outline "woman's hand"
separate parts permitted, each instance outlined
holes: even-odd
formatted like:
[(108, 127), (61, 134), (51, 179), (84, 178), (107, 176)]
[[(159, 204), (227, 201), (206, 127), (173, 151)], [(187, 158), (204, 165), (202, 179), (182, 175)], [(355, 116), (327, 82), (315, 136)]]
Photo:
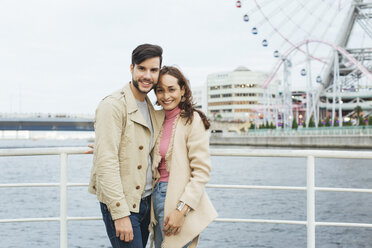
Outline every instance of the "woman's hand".
[(185, 218), (184, 214), (182, 212), (175, 209), (166, 217), (164, 223), (164, 227), (163, 231), (166, 236), (177, 235), (181, 230), (181, 228), (184, 222)]

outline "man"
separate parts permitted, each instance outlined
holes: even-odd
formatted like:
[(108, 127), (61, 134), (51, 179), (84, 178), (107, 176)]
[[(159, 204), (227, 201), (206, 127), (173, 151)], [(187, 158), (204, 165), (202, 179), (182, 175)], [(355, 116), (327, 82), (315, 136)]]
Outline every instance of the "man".
[(159, 111), (155, 111), (147, 96), (158, 80), (162, 59), (162, 48), (156, 45), (144, 44), (133, 50), (131, 67), (132, 81), (120, 90), (111, 94), (101, 101), (96, 111), (95, 122), (95, 140), (93, 166), (89, 188), (89, 192), (96, 194), (99, 201), (108, 236), (113, 247), (138, 248), (145, 247), (149, 236), (148, 227), (150, 218), (152, 179), (150, 152), (159, 133), (164, 119), (164, 114)]

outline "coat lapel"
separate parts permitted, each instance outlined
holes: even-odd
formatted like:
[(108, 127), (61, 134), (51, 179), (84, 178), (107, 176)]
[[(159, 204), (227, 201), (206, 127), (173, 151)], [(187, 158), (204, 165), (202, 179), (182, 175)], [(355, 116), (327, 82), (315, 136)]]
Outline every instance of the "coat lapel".
[(126, 85), (123, 90), (125, 95), (127, 106), (128, 112), (128, 116), (132, 121), (149, 128), (142, 114), (138, 108), (138, 106), (135, 98), (132, 92), (130, 87), (130, 83)]

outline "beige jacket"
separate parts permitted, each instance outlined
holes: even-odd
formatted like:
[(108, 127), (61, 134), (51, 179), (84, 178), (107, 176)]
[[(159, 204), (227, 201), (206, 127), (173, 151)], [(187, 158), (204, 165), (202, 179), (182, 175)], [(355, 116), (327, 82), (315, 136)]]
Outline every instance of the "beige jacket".
[[(217, 216), (217, 213), (210, 201), (205, 191), (205, 184), (209, 181), (211, 168), (209, 149), (209, 140), (208, 133), (205, 129), (201, 119), (198, 113), (194, 112), (194, 118), (192, 124), (186, 124), (186, 120), (180, 117), (176, 119), (170, 144), (167, 153), (166, 158), (167, 170), (170, 172), (165, 202), (164, 218), (169, 215), (172, 210), (176, 209), (177, 202), (182, 201), (189, 205), (192, 209), (186, 217), (180, 233), (177, 235), (165, 236), (161, 247), (180, 248), (192, 240), (193, 240), (189, 247), (192, 248), (197, 246), (199, 235)], [(153, 170), (154, 184), (160, 176), (157, 168), (162, 157), (159, 153), (160, 135), (153, 150), (153, 163), (152, 168)], [(154, 217), (154, 211), (151, 216), (152, 224), (151, 231), (156, 221)]]
[[(114, 220), (130, 215), (130, 212), (139, 212), (139, 207), (141, 198), (146, 182), (146, 175), (150, 150), (149, 151), (151, 133), (143, 116), (138, 108), (137, 103), (128, 83), (124, 88), (108, 96), (101, 101), (96, 111), (95, 121), (94, 125), (95, 129), (95, 147), (93, 163), (89, 187), (89, 192), (96, 194), (99, 201), (106, 204)], [(155, 141), (160, 131), (164, 117), (163, 111), (155, 111), (149, 99), (146, 97), (152, 122)]]

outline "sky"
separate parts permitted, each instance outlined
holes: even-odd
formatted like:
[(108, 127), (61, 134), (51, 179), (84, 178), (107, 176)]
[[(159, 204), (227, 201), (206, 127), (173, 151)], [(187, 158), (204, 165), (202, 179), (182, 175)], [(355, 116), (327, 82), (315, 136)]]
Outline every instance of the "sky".
[[(246, 10), (235, 6), (236, 1), (230, 0), (104, 0), (0, 0), (0, 113), (52, 113), (93, 114), (100, 100), (107, 95), (118, 89), (131, 80), (130, 70), (131, 52), (137, 45), (145, 43), (157, 44), (163, 47), (163, 65), (178, 65), (190, 80), (192, 87), (205, 85), (208, 74), (224, 71), (230, 71), (240, 66), (244, 66), (252, 70), (269, 72), (275, 63), (271, 49), (263, 47), (260, 39), (251, 35), (247, 23), (243, 21), (244, 11), (254, 8), (253, 1), (242, 1)], [(273, 31), (266, 25), (266, 33), (269, 34)]]

